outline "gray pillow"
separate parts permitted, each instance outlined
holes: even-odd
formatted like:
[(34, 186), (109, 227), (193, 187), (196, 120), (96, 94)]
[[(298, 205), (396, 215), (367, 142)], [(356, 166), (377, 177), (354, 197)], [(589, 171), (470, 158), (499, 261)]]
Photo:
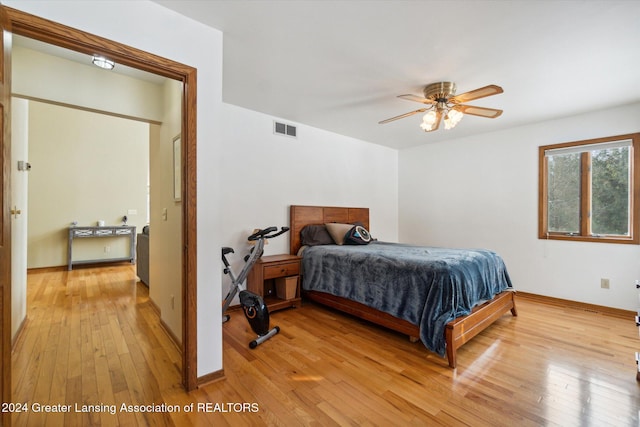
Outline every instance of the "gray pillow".
[(301, 242), (301, 246), (309, 246), (322, 245), (335, 244), (332, 238), (326, 228), (322, 223), (317, 225), (308, 225), (302, 228), (300, 232)]

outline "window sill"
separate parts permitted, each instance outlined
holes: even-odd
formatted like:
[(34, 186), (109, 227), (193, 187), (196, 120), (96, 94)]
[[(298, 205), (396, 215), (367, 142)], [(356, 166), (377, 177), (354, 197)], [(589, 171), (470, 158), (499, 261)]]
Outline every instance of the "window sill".
[(539, 239), (544, 240), (558, 240), (567, 241), (588, 242), (603, 243), (626, 244), (640, 244), (639, 239), (628, 236), (619, 237), (607, 236), (598, 237), (588, 236), (573, 235), (561, 234), (547, 234), (543, 235), (539, 235)]

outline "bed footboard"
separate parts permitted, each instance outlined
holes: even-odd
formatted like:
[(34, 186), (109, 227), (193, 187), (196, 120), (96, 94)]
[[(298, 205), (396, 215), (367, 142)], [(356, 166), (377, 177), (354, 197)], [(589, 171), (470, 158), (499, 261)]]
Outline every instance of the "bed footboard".
[(468, 341), (481, 332), (502, 316), (505, 312), (510, 310), (513, 316), (517, 316), (517, 312), (515, 304), (515, 292), (511, 291), (506, 291), (497, 295), (491, 300), (475, 308), (470, 315), (458, 318), (448, 323), (445, 330), (447, 358), (451, 368), (456, 368), (456, 350)]

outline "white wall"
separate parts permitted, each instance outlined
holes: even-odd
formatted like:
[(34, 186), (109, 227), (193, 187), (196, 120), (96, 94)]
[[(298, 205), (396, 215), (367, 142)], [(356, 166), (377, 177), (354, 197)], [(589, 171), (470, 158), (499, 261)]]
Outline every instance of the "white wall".
[[(484, 247), (497, 251), (504, 258), (516, 289), (537, 294), (630, 310), (637, 309), (637, 294), (633, 281), (640, 278), (640, 247), (636, 245), (547, 241), (537, 239), (538, 210), (538, 147), (542, 145), (639, 132), (640, 104), (635, 104), (462, 139), (402, 150), (399, 155), (399, 215), (401, 241), (438, 246), (461, 247)], [(600, 278), (610, 278), (610, 289), (600, 289)]]
[(178, 340), (182, 340), (182, 210), (181, 201), (174, 201), (173, 172), (173, 139), (181, 132), (182, 82), (168, 80), (163, 87), (165, 112), (162, 120), (163, 124), (152, 133), (153, 139), (150, 149), (150, 201), (151, 205), (150, 226), (150, 261), (149, 266), (150, 284), (149, 291), (151, 300), (159, 307), (162, 320)]
[[(237, 254), (229, 256), (234, 271), (239, 271), (249, 247), (245, 238), (256, 228), (289, 226), (289, 205), (314, 205), (370, 207), (370, 227), (374, 237), (388, 241), (397, 241), (397, 199), (397, 163), (398, 151), (304, 125), (297, 125), (297, 139), (273, 134), (274, 117), (244, 109), (230, 104), (223, 104), (224, 140), (224, 162), (221, 166), (224, 179), (222, 199), (223, 219), (222, 243), (235, 249)], [(289, 252), (289, 234), (270, 240), (265, 249), (265, 255)], [(225, 296), (231, 281), (225, 276), (223, 287)], [(198, 183), (202, 187), (208, 183)]]
[(221, 289), (220, 260), (221, 235), (220, 231), (221, 193), (219, 166), (224, 141), (219, 137), (222, 75), (222, 33), (178, 14), (149, 1), (122, 2), (106, 1), (45, 1), (4, 0), (4, 5), (146, 51), (173, 60), (198, 68), (197, 96), (198, 102), (197, 127), (198, 143), (197, 147), (198, 213), (197, 270), (198, 284), (198, 329), (197, 333), (198, 351), (198, 377), (222, 369)]

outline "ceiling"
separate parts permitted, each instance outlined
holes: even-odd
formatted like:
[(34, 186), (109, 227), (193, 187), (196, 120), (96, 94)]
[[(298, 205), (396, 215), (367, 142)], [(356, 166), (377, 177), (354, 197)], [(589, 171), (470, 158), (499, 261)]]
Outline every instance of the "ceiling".
[[(569, 1), (523, 0), (519, 1), (321, 0), (218, 0), (214, 1), (158, 0), (154, 2), (223, 32), (223, 101), (296, 123), (308, 125), (366, 141), (398, 149), (469, 136), (640, 101), (640, 1)], [(396, 95), (411, 93), (421, 95), (423, 86), (437, 81), (454, 81), (460, 93), (491, 84), (501, 85), (505, 93), (469, 102), (474, 105), (503, 109), (504, 113), (497, 120), (467, 116), (453, 129), (425, 133), (419, 128), (421, 114), (382, 125), (378, 121), (421, 108), (422, 104), (400, 99)], [(115, 71), (136, 72), (117, 65)], [(75, 53), (59, 51), (59, 57)]]
[[(381, 0), (327, 1), (220, 1), (158, 0), (154, 2), (223, 32), (223, 101), (284, 119), (390, 147), (401, 148), (468, 136), (640, 101), (640, 1), (418, 1)], [(504, 109), (503, 115), (496, 119), (467, 116), (454, 129), (425, 133), (419, 128), (421, 114), (383, 125), (378, 121), (420, 108), (421, 104), (396, 98), (400, 94), (412, 93), (420, 95), (425, 84), (439, 81), (454, 81), (460, 93), (490, 84), (502, 85), (505, 93), (469, 102), (473, 105)]]
[[(92, 63), (92, 55), (89, 55), (50, 44), (46, 43), (30, 38), (14, 34), (12, 40), (13, 45), (41, 52), (53, 56), (85, 65), (89, 67), (95, 67)], [(161, 85), (167, 80), (167, 78), (120, 64), (116, 64), (113, 70), (105, 70), (105, 72), (111, 72), (142, 80), (156, 84)]]

